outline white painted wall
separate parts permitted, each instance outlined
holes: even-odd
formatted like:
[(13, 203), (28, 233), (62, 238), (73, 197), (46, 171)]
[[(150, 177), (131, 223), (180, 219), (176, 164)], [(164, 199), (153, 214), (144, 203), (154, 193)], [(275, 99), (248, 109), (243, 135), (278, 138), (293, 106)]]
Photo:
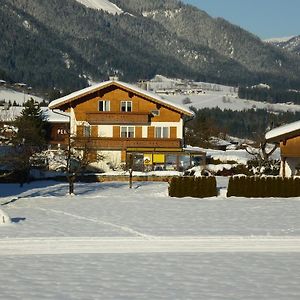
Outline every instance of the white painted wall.
[(99, 126), (98, 127), (98, 136), (101, 137), (113, 137), (113, 126), (111, 125), (101, 125)]
[(148, 136), (148, 126), (142, 126), (142, 138), (147, 138)]
[(77, 123), (75, 115), (74, 110), (75, 109), (71, 108), (70, 113), (70, 134), (72, 135), (76, 135), (77, 128), (76, 123)]
[[(296, 172), (296, 166), (300, 164), (300, 158), (288, 158), (286, 159), (285, 168), (285, 176), (288, 177), (294, 176)], [(281, 165), (280, 175), (283, 176), (283, 171), (284, 165), (282, 160)]]

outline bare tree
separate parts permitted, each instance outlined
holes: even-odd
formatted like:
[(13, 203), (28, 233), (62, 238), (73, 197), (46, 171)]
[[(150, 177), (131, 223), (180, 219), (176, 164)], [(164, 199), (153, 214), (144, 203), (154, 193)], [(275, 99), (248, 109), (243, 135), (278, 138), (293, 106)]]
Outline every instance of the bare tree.
[(258, 136), (255, 144), (254, 145), (246, 144), (243, 145), (247, 153), (249, 153), (257, 163), (258, 165), (260, 174), (262, 174), (264, 169), (268, 168), (271, 169), (274, 163), (271, 159), (272, 154), (275, 152), (278, 147), (278, 144), (268, 144), (264, 137), (265, 136)]

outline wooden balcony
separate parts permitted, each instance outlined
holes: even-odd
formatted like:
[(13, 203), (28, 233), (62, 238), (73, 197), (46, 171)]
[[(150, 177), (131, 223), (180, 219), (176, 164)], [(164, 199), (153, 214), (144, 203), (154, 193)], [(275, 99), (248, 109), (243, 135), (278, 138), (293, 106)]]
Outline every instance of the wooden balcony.
[(124, 150), (128, 148), (181, 148), (181, 139), (160, 139), (138, 138), (95, 138), (91, 137), (87, 138), (81, 137), (74, 138), (76, 147), (83, 148), (87, 146), (92, 149), (107, 150)]
[(93, 125), (110, 124), (149, 124), (150, 122), (150, 114), (145, 112), (146, 113), (127, 112), (121, 113), (123, 112), (89, 112), (87, 113), (86, 114), (86, 121)]

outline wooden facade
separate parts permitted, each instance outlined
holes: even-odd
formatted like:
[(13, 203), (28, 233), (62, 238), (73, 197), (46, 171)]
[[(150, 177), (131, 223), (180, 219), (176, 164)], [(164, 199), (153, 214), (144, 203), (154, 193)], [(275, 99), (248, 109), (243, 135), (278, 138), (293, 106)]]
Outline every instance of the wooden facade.
[(291, 138), (281, 142), (280, 144), (281, 154), (284, 157), (291, 157), (300, 158), (300, 136), (296, 136), (296, 137)]
[(192, 113), (175, 105), (163, 100), (158, 96), (121, 82), (110, 81), (74, 93), (60, 99), (56, 100), (48, 106), (52, 109), (58, 109), (70, 113), (71, 119), (70, 129), (71, 135), (78, 149), (83, 148), (88, 144), (94, 151), (120, 151), (122, 160), (126, 160), (126, 152), (128, 148), (143, 149), (149, 149), (154, 148), (158, 151), (168, 149), (171, 151), (182, 151), (183, 135), (183, 125), (185, 116), (191, 117)]
[(50, 134), (49, 141), (50, 145), (55, 146), (61, 145), (65, 145), (65, 147), (68, 143), (68, 141), (69, 133), (68, 135), (69, 129), (69, 124), (67, 123), (49, 123), (49, 128)]

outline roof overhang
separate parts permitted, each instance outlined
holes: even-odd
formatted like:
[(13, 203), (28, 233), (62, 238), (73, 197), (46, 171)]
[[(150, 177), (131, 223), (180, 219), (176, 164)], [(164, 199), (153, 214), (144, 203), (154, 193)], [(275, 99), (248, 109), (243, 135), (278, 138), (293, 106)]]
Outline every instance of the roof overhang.
[(156, 103), (169, 108), (178, 112), (184, 115), (193, 116), (193, 112), (190, 111), (183, 107), (166, 100), (155, 94), (137, 87), (133, 85), (118, 81), (107, 81), (83, 89), (72, 93), (66, 96), (60, 98), (51, 102), (48, 107), (53, 110), (54, 109), (60, 109), (61, 107), (81, 98), (94, 93), (111, 86), (115, 86), (142, 97)]
[(265, 137), (267, 142), (274, 143), (279, 143), (282, 141), (293, 138), (297, 136), (300, 136), (300, 121), (296, 121), (298, 122), (295, 122), (288, 124), (275, 128), (270, 131), (266, 133)]

